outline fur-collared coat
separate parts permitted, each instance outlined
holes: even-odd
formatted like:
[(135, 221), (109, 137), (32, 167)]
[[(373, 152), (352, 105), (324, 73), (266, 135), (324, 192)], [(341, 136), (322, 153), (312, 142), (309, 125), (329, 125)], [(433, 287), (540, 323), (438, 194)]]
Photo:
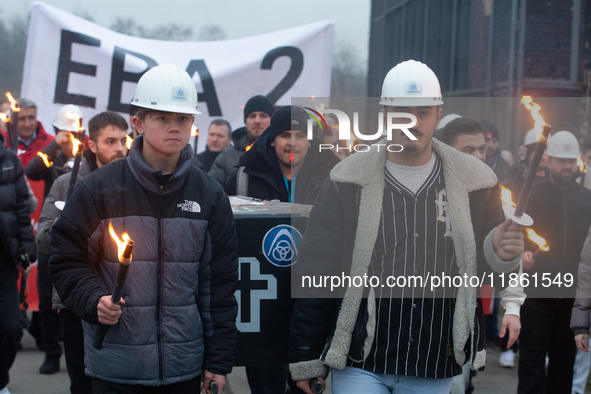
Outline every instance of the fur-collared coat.
[[(335, 254), (341, 266), (350, 266), (350, 276), (362, 276), (367, 274), (379, 228), (384, 186), (384, 171), (387, 153), (384, 145), (373, 145), (370, 151), (353, 155), (336, 166), (321, 191), (311, 214), (298, 257), (299, 272), (304, 272), (306, 265), (313, 265), (316, 269), (326, 273), (322, 266), (335, 261)], [(503, 261), (493, 250), (493, 232), (503, 219), (497, 178), (491, 169), (478, 160), (433, 139), (433, 150), (441, 157), (457, 265), (460, 275), (474, 276), (487, 270), (486, 262), (496, 272), (509, 272), (519, 267), (521, 255), (510, 261)], [(345, 367), (362, 298), (367, 290), (362, 287), (351, 287), (346, 289), (343, 300), (301, 298), (296, 301), (290, 336), (290, 370), (294, 380), (303, 380), (326, 375), (328, 366), (341, 369)], [(454, 356), (460, 366), (466, 362), (465, 346), (470, 339), (470, 349), (477, 349), (478, 332), (474, 325), (478, 288), (460, 286), (457, 293), (453, 323)], [(367, 336), (363, 344), (365, 355), (369, 354), (375, 336), (376, 322), (375, 293), (370, 287), (367, 304), (368, 315)], [(485, 350), (471, 353), (472, 368), (477, 369), (485, 364)]]

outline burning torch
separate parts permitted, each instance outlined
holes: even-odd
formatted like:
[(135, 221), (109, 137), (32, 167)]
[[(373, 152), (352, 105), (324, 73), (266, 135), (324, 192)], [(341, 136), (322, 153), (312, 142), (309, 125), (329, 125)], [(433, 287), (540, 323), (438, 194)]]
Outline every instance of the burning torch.
[(197, 153), (198, 138), (199, 136), (198, 129), (199, 128), (194, 125), (192, 125), (191, 134), (194, 138), (194, 146), (193, 144), (194, 151), (194, 155), (198, 154)]
[(533, 185), (541, 160), (546, 148), (551, 126), (546, 123), (539, 112), (541, 108), (539, 104), (533, 103), (531, 96), (524, 96), (521, 102), (532, 115), (535, 121), (535, 130), (542, 130), (541, 136), (538, 141), (533, 158), (528, 169), (522, 189), (516, 207), (513, 207), (507, 204), (503, 204), (503, 208), (506, 216), (514, 222), (523, 226), (531, 226), (534, 220), (528, 215), (524, 213), (525, 208), (529, 199)]
[(70, 139), (72, 143), (73, 149), (73, 154), (75, 155), (75, 159), (71, 174), (69, 185), (66, 198), (66, 202), (68, 201), (72, 194), (74, 190), (76, 183), (82, 156), (82, 150), (80, 146), (84, 138), (84, 129), (82, 125), (82, 118), (71, 114), (67, 113), (68, 118), (77, 120), (78, 124), (78, 131), (74, 137), (74, 132), (70, 132)]
[[(120, 239), (115, 232), (110, 222), (109, 224), (109, 233), (117, 245), (118, 253), (118, 259), (120, 263), (115, 283), (111, 297), (111, 302), (115, 304), (119, 304), (129, 268), (132, 260), (132, 251), (134, 244), (127, 233), (123, 233)], [(97, 349), (101, 349), (104, 338), (110, 327), (109, 325), (101, 324), (96, 334), (93, 346)]]
[(532, 258), (536, 256), (540, 251), (545, 252), (549, 251), (549, 247), (546, 240), (540, 236), (531, 228), (526, 228), (526, 230), (527, 238), (537, 244), (538, 248), (539, 249), (532, 253)]
[(13, 125), (12, 130), (9, 124), (7, 128), (8, 134), (8, 138), (11, 148), (15, 153), (18, 152), (18, 113), (20, 110), (18, 103), (12, 96), (9, 91), (8, 93), (7, 91), (6, 96), (10, 102), (12, 114), (11, 116)]

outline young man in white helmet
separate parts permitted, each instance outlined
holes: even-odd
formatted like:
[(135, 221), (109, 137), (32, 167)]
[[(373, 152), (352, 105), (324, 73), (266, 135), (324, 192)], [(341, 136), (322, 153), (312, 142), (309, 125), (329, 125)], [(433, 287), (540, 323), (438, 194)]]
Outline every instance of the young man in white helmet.
[[(237, 243), (233, 215), (227, 197), (217, 182), (194, 166), (192, 149), (188, 144), (197, 107), (197, 94), (193, 81), (185, 71), (173, 65), (157, 66), (145, 73), (139, 81), (132, 103), (140, 108), (132, 120), (140, 135), (134, 141), (128, 157), (106, 165), (91, 174), (78, 186), (52, 229), (50, 275), (64, 305), (84, 320), (86, 374), (92, 378), (93, 392), (102, 393), (122, 392), (153, 393), (155, 385), (160, 393), (193, 393), (199, 390), (208, 391), (212, 380), (217, 382), (222, 393), (226, 375), (232, 370), (236, 332), (237, 304), (234, 295), (237, 283)], [(118, 237), (125, 231), (135, 243), (130, 267), (120, 304), (111, 303), (111, 294), (119, 263), (117, 246), (109, 234), (110, 224)], [(110, 326), (101, 348), (95, 343), (99, 324)]]
[[(518, 268), (523, 246), (522, 228), (502, 219), (500, 193), (494, 173), (483, 162), (431, 138), (441, 117), (442, 98), (437, 76), (421, 62), (407, 61), (395, 66), (385, 78), (380, 102), (387, 112), (405, 113), (392, 121), (398, 124), (408, 123), (408, 114), (416, 116), (416, 125), (409, 129), (413, 139), (402, 130), (393, 130), (390, 142), (403, 146), (402, 152), (394, 153), (374, 144), (368, 152), (354, 154), (336, 166), (320, 192), (310, 216), (298, 256), (298, 274), (331, 273), (356, 277), (378, 277), (378, 285), (344, 286), (341, 298), (298, 298), (295, 305), (290, 338), (290, 372), (301, 389), (310, 394), (316, 377), (321, 383), (331, 366), (333, 394), (358, 392), (449, 393), (453, 376), (461, 373), (461, 365), (468, 361), (473, 369), (484, 366), (485, 357), (479, 323), (475, 325), (477, 288), (470, 286), (428, 292), (426, 288), (387, 285), (389, 277), (427, 276), (436, 274), (477, 276), (477, 272), (510, 271)], [(318, 292), (308, 293), (300, 286), (298, 296), (320, 297)]]
[[(537, 252), (539, 246), (526, 239), (526, 251), (523, 255), (523, 272), (538, 279), (537, 286), (531, 285), (526, 288), (527, 298), (521, 310), (522, 327), (519, 349), (518, 393), (570, 393), (576, 349), (573, 333), (578, 334), (583, 326), (571, 313), (577, 288), (577, 274), (585, 238), (591, 225), (591, 191), (576, 183), (578, 172), (577, 160), (580, 156), (578, 141), (574, 135), (567, 131), (559, 131), (549, 138), (546, 153), (549, 157), (549, 178), (533, 185), (527, 211), (534, 221), (532, 229), (545, 240), (550, 250)], [(546, 354), (550, 360), (546, 370), (545, 362)]]

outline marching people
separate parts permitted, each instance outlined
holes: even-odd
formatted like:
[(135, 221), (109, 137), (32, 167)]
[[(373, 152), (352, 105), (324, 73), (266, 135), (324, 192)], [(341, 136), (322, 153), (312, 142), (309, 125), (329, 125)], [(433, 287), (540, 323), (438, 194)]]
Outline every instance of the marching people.
[[(527, 250), (523, 256), (523, 271), (531, 276), (537, 273), (541, 281), (551, 280), (550, 286), (531, 285), (526, 288), (527, 298), (521, 309), (522, 326), (519, 349), (518, 393), (570, 393), (572, 384), (576, 347), (569, 324), (576, 290), (577, 274), (581, 253), (591, 222), (591, 191), (575, 182), (578, 170), (577, 160), (580, 156), (579, 145), (574, 135), (567, 131), (560, 131), (551, 136), (548, 141), (547, 154), (549, 158), (549, 178), (534, 185), (526, 212), (534, 219), (533, 230), (545, 240), (550, 250), (537, 252), (538, 246), (527, 241)], [(573, 281), (574, 286), (566, 286), (567, 274)], [(546, 354), (549, 359), (547, 370), (545, 364)]]
[(238, 169), (238, 164), (239, 158), (257, 139), (270, 124), (271, 117), (275, 111), (273, 104), (265, 96), (257, 95), (249, 99), (245, 105), (243, 110), (245, 126), (237, 129), (232, 134), (233, 146), (227, 147), (215, 160), (209, 173), (213, 177), (224, 187), (228, 180)]
[[(234, 295), (238, 278), (238, 258), (235, 225), (228, 198), (216, 181), (194, 166), (192, 149), (188, 144), (197, 107), (197, 91), (191, 78), (184, 70), (172, 65), (162, 65), (150, 69), (139, 79), (132, 102), (139, 108), (132, 121), (140, 135), (134, 141), (128, 157), (111, 163), (90, 174), (74, 192), (52, 229), (49, 274), (64, 305), (83, 320), (86, 374), (91, 378), (93, 393), (131, 392), (150, 393), (156, 388), (163, 393), (193, 393), (201, 389), (211, 394), (210, 387), (217, 385), (221, 394), (225, 385), (225, 375), (232, 370), (236, 337), (237, 302)], [(120, 237), (127, 232), (135, 245), (120, 304), (112, 303), (111, 296), (119, 264), (119, 253), (114, 238)], [(102, 344), (99, 335), (101, 325), (110, 326)]]
[[(389, 112), (413, 114), (417, 123), (406, 131), (393, 129), (391, 143), (404, 149), (391, 151), (374, 144), (368, 152), (356, 153), (336, 166), (321, 190), (311, 213), (298, 255), (298, 273), (335, 271), (357, 277), (376, 276), (384, 284), (387, 276), (425, 275), (443, 270), (449, 275), (473, 275), (487, 269), (486, 264), (501, 273), (518, 269), (523, 249), (522, 227), (503, 219), (497, 179), (492, 170), (476, 158), (464, 154), (432, 138), (441, 116), (442, 96), (437, 76), (424, 64), (412, 60), (398, 64), (385, 76), (380, 102), (385, 108), (385, 117)], [(343, 298), (317, 298), (302, 298), (307, 289), (298, 288), (290, 336), (290, 371), (299, 388), (311, 394), (315, 378), (322, 384), (331, 366), (333, 393), (392, 392), (395, 384), (398, 392), (449, 393), (453, 376), (461, 373), (461, 366), (468, 361), (473, 370), (484, 366), (485, 354), (481, 337), (482, 315), (475, 326), (477, 289), (469, 286), (441, 290), (438, 297), (427, 297), (411, 288), (397, 288), (392, 298), (393, 288), (350, 286), (343, 289)], [(408, 123), (408, 118), (392, 113), (395, 123)]]
[[(71, 171), (71, 160), (74, 156), (72, 142), (70, 138), (70, 132), (74, 132), (79, 130), (78, 118), (83, 118), (82, 112), (79, 107), (71, 104), (61, 107), (53, 123), (56, 134), (55, 139), (41, 151), (50, 164), (49, 167), (41, 156), (36, 155), (25, 168), (26, 175), (30, 179), (44, 182), (44, 200), (47, 196), (57, 177)], [(38, 252), (37, 286), (39, 297), (39, 311), (41, 334), (43, 341), (43, 349), (45, 353), (45, 360), (39, 370), (41, 374), (52, 374), (59, 371), (60, 365), (59, 361), (62, 354), (62, 349), (59, 343), (60, 337), (60, 325), (58, 313), (52, 307), (52, 285), (47, 273), (47, 267), (49, 259), (49, 248)]]
[[(19, 294), (17, 286), (19, 255), (27, 253), (31, 262), (36, 260), (36, 251), (34, 245), (34, 237), (29, 214), (29, 197), (22, 164), (15, 153), (6, 147), (4, 136), (0, 134), (0, 296), (0, 394), (9, 394), (7, 386), (9, 379), (8, 373), (15, 359), (22, 334), (19, 305)], [(22, 275), (28, 276), (29, 271), (23, 271)]]
[[(126, 139), (128, 124), (122, 116), (115, 112), (104, 112), (96, 115), (88, 122), (89, 134), (89, 147), (82, 152), (84, 157), (77, 175), (76, 186), (94, 170), (126, 156), (127, 152)], [(52, 301), (53, 309), (59, 309), (59, 317), (68, 373), (70, 378), (70, 390), (72, 394), (91, 394), (90, 380), (84, 373), (84, 343), (82, 323), (79, 317), (62, 305), (57, 294), (53, 294)], [(61, 211), (55, 204), (61, 202), (65, 202), (70, 182), (71, 172), (59, 177), (53, 184), (44, 204), (36, 237), (39, 252), (49, 256), (50, 250), (51, 230), (55, 221), (60, 215)], [(59, 370), (59, 358), (58, 356), (56, 369)]]
[(206, 172), (210, 171), (214, 161), (221, 153), (224, 150), (230, 146), (232, 141), (232, 133), (230, 124), (225, 119), (215, 119), (210, 123), (208, 131), (206, 149), (205, 151), (199, 154), (195, 155), (195, 164)]

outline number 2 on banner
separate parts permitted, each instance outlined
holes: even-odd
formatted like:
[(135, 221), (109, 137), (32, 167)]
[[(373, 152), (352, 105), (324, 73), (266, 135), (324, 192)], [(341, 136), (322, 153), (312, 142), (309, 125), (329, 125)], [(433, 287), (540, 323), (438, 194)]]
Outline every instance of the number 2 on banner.
[(284, 46), (273, 49), (266, 54), (261, 64), (261, 69), (266, 70), (271, 70), (274, 62), (280, 57), (285, 56), (289, 57), (291, 60), (291, 65), (287, 73), (284, 77), (271, 92), (267, 94), (267, 98), (274, 104), (292, 87), (301, 74), (303, 67), (304, 60), (302, 51), (296, 47), (290, 46)]

